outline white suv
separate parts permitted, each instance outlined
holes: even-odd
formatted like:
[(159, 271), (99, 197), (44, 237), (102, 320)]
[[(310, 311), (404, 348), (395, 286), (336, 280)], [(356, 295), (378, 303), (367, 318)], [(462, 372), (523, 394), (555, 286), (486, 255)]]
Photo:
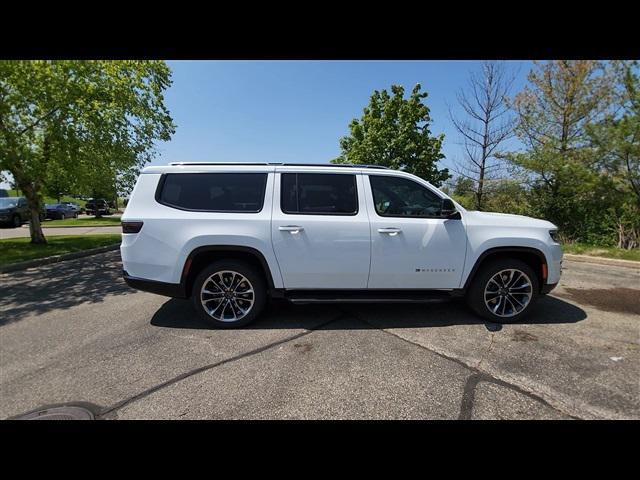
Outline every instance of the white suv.
[(258, 316), (269, 298), (283, 298), (298, 303), (423, 301), (442, 297), (465, 296), (470, 307), (479, 315), (496, 322), (514, 322), (527, 313), (538, 295), (548, 293), (556, 286), (561, 274), (562, 252), (553, 223), (516, 215), (467, 211), (429, 183), (411, 174), (375, 166), (345, 165), (172, 163), (168, 166), (148, 167), (142, 171), (122, 219), (123, 232), (121, 250), (125, 281), (134, 288), (172, 297), (191, 298), (200, 316), (218, 327), (235, 327), (248, 324)]

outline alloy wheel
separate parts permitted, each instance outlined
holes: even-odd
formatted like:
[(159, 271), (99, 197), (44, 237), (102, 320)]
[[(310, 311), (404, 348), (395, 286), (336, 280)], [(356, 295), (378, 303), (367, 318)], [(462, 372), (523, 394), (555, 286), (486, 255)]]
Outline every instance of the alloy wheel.
[(254, 305), (255, 297), (253, 286), (249, 280), (243, 275), (237, 272), (229, 270), (222, 270), (211, 275), (203, 282), (200, 294), (200, 299), (202, 306), (207, 314), (218, 321), (225, 322), (235, 322), (240, 320), (248, 314)]
[(485, 304), (489, 311), (495, 315), (501, 317), (512, 317), (520, 313), (526, 309), (531, 300), (533, 289), (531, 280), (525, 273), (517, 269), (506, 269), (500, 271), (490, 278), (484, 290), (484, 298)]

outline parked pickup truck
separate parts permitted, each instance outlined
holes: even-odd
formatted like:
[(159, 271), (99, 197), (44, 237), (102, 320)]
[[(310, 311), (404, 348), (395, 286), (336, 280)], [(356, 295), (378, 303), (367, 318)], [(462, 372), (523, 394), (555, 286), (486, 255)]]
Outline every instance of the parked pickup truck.
[(104, 215), (110, 215), (111, 213), (109, 205), (107, 201), (103, 199), (91, 199), (86, 202), (85, 207), (86, 213), (89, 215), (95, 215), (99, 214)]
[(556, 226), (547, 221), (522, 216), (468, 211), (423, 179), (410, 174), (381, 167), (354, 165), (246, 164), (173, 163), (167, 166), (146, 167), (139, 177), (122, 219), (123, 232), (121, 250), (125, 281), (134, 288), (168, 296), (190, 299), (199, 315), (212, 324), (222, 328), (243, 326), (257, 318), (269, 298), (283, 298), (298, 303), (341, 302), (419, 302), (462, 295), (475, 313), (494, 322), (513, 322), (528, 313), (537, 297), (553, 290), (561, 275), (562, 253)]
[(25, 222), (29, 221), (30, 214), (26, 198), (22, 197), (0, 197), (0, 224), (5, 225), (9, 225), (14, 228), (18, 228)]

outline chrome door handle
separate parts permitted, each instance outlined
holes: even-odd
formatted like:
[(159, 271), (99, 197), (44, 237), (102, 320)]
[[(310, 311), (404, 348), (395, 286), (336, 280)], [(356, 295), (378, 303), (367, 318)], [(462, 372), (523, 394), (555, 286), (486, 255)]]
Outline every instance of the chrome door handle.
[(390, 236), (394, 236), (403, 231), (399, 228), (393, 227), (388, 227), (386, 228), (379, 228), (378, 231), (380, 233), (389, 234)]
[(296, 234), (304, 230), (304, 228), (300, 226), (292, 225), (289, 225), (285, 226), (280, 226), (278, 227), (280, 231), (287, 231), (291, 233), (292, 234)]

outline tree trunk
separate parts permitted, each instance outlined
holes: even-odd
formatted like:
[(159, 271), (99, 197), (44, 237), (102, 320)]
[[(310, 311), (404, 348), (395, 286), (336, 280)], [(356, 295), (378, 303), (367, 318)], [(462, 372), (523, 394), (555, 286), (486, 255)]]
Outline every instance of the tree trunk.
[(27, 200), (31, 218), (29, 224), (30, 228), (31, 244), (46, 244), (47, 242), (43, 232), (40, 220), (41, 204), (35, 188), (31, 185), (21, 185), (21, 189), (24, 193)]
[(479, 175), (478, 187), (476, 195), (476, 210), (481, 211), (482, 209), (482, 205), (484, 181), (487, 157), (488, 157), (487, 150), (489, 146), (489, 126), (491, 111), (486, 108), (487, 114), (484, 121), (484, 129), (482, 142), (482, 151)]

